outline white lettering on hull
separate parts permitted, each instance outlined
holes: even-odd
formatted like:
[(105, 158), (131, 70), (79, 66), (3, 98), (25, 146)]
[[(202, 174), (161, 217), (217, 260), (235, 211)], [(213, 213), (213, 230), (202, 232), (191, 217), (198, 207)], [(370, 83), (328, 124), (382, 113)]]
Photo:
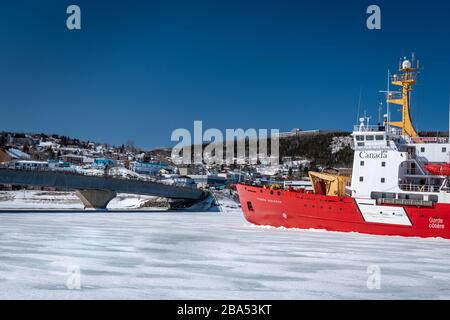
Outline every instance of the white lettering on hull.
[(375, 200), (359, 199), (355, 199), (359, 209), (362, 214), (365, 221), (367, 222), (385, 224), (397, 225), (406, 226), (412, 226), (411, 222), (405, 210), (401, 207), (379, 206), (376, 205)]
[(261, 198), (257, 198), (258, 201), (268, 202), (271, 203), (282, 204), (282, 201), (269, 199)]
[(444, 220), (440, 218), (429, 218), (429, 229), (445, 229), (445, 227)]

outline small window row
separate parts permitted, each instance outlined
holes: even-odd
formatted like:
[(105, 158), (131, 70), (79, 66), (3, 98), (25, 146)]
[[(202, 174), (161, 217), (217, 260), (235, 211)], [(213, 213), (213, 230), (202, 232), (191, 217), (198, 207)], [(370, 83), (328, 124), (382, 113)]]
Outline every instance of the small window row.
[[(386, 182), (386, 178), (382, 178), (381, 177), (380, 182), (384, 184)], [(359, 180), (360, 182), (364, 182), (364, 177), (360, 177)]]
[[(392, 193), (372, 192), (371, 194), (371, 198), (374, 199), (394, 199), (399, 198), (397, 199), (416, 200), (424, 200), (424, 196), (423, 195), (413, 194), (405, 194), (401, 193), (399, 194)], [(428, 201), (437, 202), (438, 202), (438, 196), (436, 195), (428, 195)]]
[[(365, 161), (360, 161), (360, 166), (365, 166)], [(381, 162), (381, 167), (386, 167), (386, 162)]]
[[(421, 147), (420, 150), (421, 153), (425, 153), (426, 149), (425, 147)], [(446, 153), (447, 152), (447, 148), (446, 147), (442, 147), (442, 153)]]
[(384, 141), (385, 137), (384, 135), (367, 135), (365, 136), (361, 135), (357, 135), (356, 137), (355, 135), (356, 141)]

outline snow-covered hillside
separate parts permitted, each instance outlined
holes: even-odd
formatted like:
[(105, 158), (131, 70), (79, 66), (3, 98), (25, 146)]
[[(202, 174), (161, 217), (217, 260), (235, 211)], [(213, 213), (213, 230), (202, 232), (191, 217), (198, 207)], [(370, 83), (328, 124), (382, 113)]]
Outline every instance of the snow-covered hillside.
[(347, 147), (353, 147), (353, 138), (350, 136), (340, 136), (336, 137), (333, 137), (330, 146), (332, 155), (333, 154), (335, 154)]

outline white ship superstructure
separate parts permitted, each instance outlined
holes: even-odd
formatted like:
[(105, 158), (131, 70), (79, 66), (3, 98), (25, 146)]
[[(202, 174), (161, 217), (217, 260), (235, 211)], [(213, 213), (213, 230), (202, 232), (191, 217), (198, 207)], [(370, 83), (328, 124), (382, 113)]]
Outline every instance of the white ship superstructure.
[(401, 130), (392, 127), (366, 126), (363, 121), (353, 132), (355, 151), (350, 191), (352, 197), (376, 199), (384, 198), (389, 199), (421, 200), (446, 203), (450, 203), (450, 198), (448, 192), (448, 177), (431, 175), (425, 168), (425, 164), (432, 163), (448, 163), (450, 155), (450, 145), (447, 138), (412, 138), (401, 134)]

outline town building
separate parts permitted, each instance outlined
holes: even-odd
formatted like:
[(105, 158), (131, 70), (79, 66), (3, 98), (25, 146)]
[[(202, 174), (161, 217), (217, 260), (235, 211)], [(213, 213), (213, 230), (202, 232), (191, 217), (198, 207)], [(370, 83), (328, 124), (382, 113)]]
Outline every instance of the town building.
[(131, 170), (137, 173), (152, 175), (155, 175), (161, 172), (161, 170), (164, 170), (165, 172), (170, 171), (168, 165), (161, 162), (152, 162), (136, 161), (131, 163)]

